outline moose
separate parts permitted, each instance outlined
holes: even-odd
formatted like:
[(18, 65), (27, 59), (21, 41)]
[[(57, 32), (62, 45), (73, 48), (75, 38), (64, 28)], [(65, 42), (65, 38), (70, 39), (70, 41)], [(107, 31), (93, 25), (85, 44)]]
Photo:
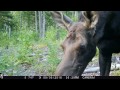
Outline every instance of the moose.
[(58, 66), (56, 71), (55, 72), (55, 76), (81, 76), (89, 62), (90, 62), (95, 55), (96, 53), (96, 47), (98, 47), (99, 51), (99, 60), (100, 72), (100, 76), (109, 76), (110, 71), (111, 67), (111, 58), (113, 53), (119, 53), (120, 51), (120, 11), (81, 11), (81, 14), (79, 19), (78, 22), (73, 22), (69, 17), (65, 15), (60, 11), (51, 11), (51, 14), (53, 18), (57, 24), (63, 27), (67, 30), (67, 35), (65, 39), (61, 45), (62, 48), (64, 53), (63, 58), (63, 59)]

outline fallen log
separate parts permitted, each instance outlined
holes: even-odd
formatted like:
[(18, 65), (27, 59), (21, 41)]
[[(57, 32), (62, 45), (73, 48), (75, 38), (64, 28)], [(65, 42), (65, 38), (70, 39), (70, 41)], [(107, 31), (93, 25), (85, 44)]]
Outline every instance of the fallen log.
[[(90, 67), (86, 69), (85, 70), (83, 73), (83, 74), (90, 73), (96, 73), (100, 72), (100, 71), (99, 67)], [(112, 64), (111, 67), (111, 71), (115, 70), (119, 70), (120, 68), (120, 64)]]
[(85, 69), (85, 71), (83, 73), (83, 74), (88, 73), (95, 73), (99, 72), (99, 67), (92, 67)]

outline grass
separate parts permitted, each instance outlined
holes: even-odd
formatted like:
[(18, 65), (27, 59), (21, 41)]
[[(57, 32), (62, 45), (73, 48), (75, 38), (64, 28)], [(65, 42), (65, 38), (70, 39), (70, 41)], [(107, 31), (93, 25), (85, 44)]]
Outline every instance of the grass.
[(113, 71), (115, 72), (111, 71), (111, 76), (120, 76), (120, 70), (116, 70), (118, 71)]
[[(60, 43), (64, 37), (66, 33), (66, 31), (62, 30), (60, 32), (60, 37), (58, 41), (56, 38), (56, 29), (52, 27), (49, 27), (49, 29), (46, 33), (46, 37), (43, 39), (38, 37), (37, 33), (33, 32), (35, 31), (28, 30), (22, 29), (24, 30), (13, 31), (11, 36), (9, 40), (8, 35), (6, 32), (0, 32), (0, 42), (1, 40), (0, 49), (0, 72), (5, 74), (9, 76), (13, 76), (14, 75), (19, 76), (20, 68), (21, 65), (26, 65), (26, 69), (30, 69), (27, 66), (33, 67), (36, 72), (39, 75), (43, 74), (44, 75), (52, 75), (54, 72), (56, 68), (56, 67), (60, 61), (57, 57), (58, 53), (59, 53), (58, 50), (60, 47)], [(38, 55), (43, 53), (45, 48), (48, 48), (48, 60), (46, 61), (39, 61), (40, 55)], [(33, 54), (34, 52), (35, 56), (29, 57), (30, 54)]]

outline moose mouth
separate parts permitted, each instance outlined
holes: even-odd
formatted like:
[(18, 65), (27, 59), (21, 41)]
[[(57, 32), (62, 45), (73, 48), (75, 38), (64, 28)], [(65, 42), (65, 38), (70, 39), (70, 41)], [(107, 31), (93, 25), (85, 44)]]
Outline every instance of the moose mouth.
[[(76, 52), (72, 51), (70, 52), (70, 50), (66, 51), (64, 54), (63, 60), (61, 62), (58, 67), (56, 73), (55, 71), (55, 76), (81, 76), (89, 62), (90, 62), (95, 54), (96, 50), (95, 52), (96, 48), (94, 48), (94, 50), (85, 51), (83, 54), (83, 51), (81, 55), (81, 52)], [(68, 51), (69, 53), (67, 53)]]

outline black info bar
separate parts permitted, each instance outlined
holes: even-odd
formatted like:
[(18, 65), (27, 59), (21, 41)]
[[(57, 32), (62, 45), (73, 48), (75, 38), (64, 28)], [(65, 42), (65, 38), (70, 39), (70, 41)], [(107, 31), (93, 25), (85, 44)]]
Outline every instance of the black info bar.
[(120, 79), (120, 76), (0, 76), (0, 79)]

